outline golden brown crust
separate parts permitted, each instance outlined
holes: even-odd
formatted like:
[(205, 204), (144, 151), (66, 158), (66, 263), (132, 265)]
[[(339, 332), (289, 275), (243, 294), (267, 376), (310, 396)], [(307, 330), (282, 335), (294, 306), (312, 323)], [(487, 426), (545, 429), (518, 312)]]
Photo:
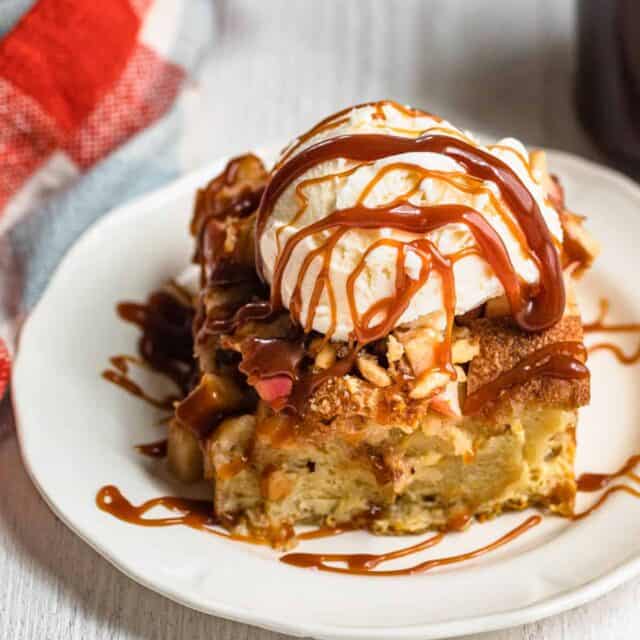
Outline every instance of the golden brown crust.
[[(330, 380), (320, 387), (309, 400), (309, 410), (305, 418), (309, 423), (324, 421), (338, 417), (358, 416), (391, 426), (398, 425), (413, 426), (425, 418), (429, 405), (429, 400), (412, 400), (406, 390), (397, 385), (379, 388), (355, 376), (351, 375)], [(467, 382), (467, 392), (472, 393), (502, 374), (510, 370), (529, 354), (554, 343), (570, 341), (582, 342), (583, 336), (581, 320), (577, 315), (564, 318), (552, 328), (540, 333), (525, 333), (508, 320), (483, 318), (471, 321), (469, 325), (473, 338), (479, 340), (480, 350), (470, 363)], [(502, 395), (499, 402), (484, 408), (485, 416), (505, 407), (531, 402), (570, 409), (589, 404), (589, 379), (564, 380), (546, 377), (534, 377), (524, 384), (506, 390)]]
[[(581, 319), (577, 316), (567, 316), (550, 329), (537, 333), (525, 333), (508, 320), (475, 319), (469, 324), (472, 334), (479, 339), (480, 353), (472, 361), (468, 369), (467, 392), (472, 393), (511, 369), (527, 356), (542, 348), (555, 343), (570, 341), (583, 342), (583, 333)], [(562, 380), (557, 378), (543, 377), (534, 377), (528, 381), (505, 392), (502, 399), (513, 403), (537, 402), (541, 404), (566, 408), (575, 408), (589, 404), (590, 392), (589, 379)]]

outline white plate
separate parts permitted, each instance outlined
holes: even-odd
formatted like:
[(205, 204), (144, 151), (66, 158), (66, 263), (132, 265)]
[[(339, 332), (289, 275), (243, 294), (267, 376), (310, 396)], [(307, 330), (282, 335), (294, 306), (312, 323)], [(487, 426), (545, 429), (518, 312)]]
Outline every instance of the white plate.
[[(134, 580), (170, 598), (198, 610), (287, 633), (322, 638), (435, 638), (489, 630), (529, 622), (576, 606), (602, 594), (640, 572), (640, 503), (620, 493), (592, 516), (576, 523), (552, 517), (514, 542), (485, 557), (418, 576), (382, 579), (324, 574), (283, 565), (272, 550), (229, 541), (182, 527), (151, 529), (126, 524), (97, 509), (93, 498), (102, 485), (114, 482), (133, 503), (166, 493), (185, 494), (195, 492), (171, 481), (162, 462), (142, 458), (131, 446), (163, 436), (154, 410), (99, 378), (109, 355), (133, 352), (137, 332), (116, 319), (114, 304), (121, 299), (142, 299), (155, 287), (183, 270), (193, 249), (187, 231), (194, 189), (223, 168), (223, 160), (111, 213), (87, 231), (66, 256), (24, 328), (13, 378), (13, 393), (24, 460), (34, 482), (55, 513), (94, 548)], [(640, 233), (640, 190), (630, 181), (606, 169), (565, 154), (551, 152), (550, 167), (562, 177), (572, 209), (589, 215), (589, 226), (603, 244), (603, 254), (581, 290), (586, 317), (595, 312), (597, 297), (607, 295), (619, 320), (640, 320), (640, 298), (636, 290), (640, 261), (636, 239)], [(578, 470), (613, 470), (640, 447), (637, 392), (632, 369), (619, 366), (607, 352), (593, 355), (593, 404), (580, 415)], [(495, 539), (525, 519), (528, 513), (506, 515), (461, 534), (450, 534), (440, 546), (421, 555), (419, 559), (463, 552)], [(409, 544), (407, 539), (378, 538), (362, 532), (305, 543), (306, 550), (383, 551)], [(633, 337), (619, 336), (622, 345), (633, 347)], [(580, 508), (595, 497), (580, 497)]]

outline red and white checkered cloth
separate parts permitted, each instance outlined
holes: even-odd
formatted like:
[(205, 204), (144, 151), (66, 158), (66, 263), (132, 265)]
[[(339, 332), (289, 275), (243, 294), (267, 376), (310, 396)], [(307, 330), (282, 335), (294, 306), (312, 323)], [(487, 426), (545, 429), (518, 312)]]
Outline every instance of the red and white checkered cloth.
[[(204, 1), (190, 0), (38, 0), (0, 42), (0, 400), (9, 379), (9, 349), (13, 348), (18, 323), (33, 301), (24, 300), (37, 262), (43, 249), (23, 240), (37, 234), (40, 225), (51, 224), (52, 208), (49, 203), (63, 190), (82, 183), (84, 173), (123, 171), (127, 164), (120, 161), (118, 169), (109, 169), (106, 157), (126, 142), (139, 161), (146, 148), (134, 149), (137, 134), (167, 118), (184, 85), (190, 65), (195, 64), (195, 48), (207, 46), (208, 42), (194, 43), (194, 38), (203, 36), (203, 28), (193, 28), (193, 9)], [(80, 225), (67, 222), (68, 233), (75, 237), (89, 221)], [(94, 217), (116, 203), (112, 193)], [(0, 24), (3, 24), (3, 9), (0, 2)], [(34, 0), (25, 0), (25, 8)]]

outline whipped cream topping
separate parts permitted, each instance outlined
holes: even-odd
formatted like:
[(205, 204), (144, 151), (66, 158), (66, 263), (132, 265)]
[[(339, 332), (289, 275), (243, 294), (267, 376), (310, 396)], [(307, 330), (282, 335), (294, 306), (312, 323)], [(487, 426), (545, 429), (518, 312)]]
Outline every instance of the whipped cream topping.
[[(282, 275), (280, 295), (284, 305), (290, 309), (293, 295), (299, 285), (298, 315), (302, 325), (322, 333), (330, 332), (334, 340), (348, 340), (354, 333), (354, 311), (360, 317), (386, 299), (394, 298), (400, 267), (411, 280), (419, 281), (424, 264), (416, 252), (403, 250), (402, 245), (421, 237), (430, 241), (442, 257), (451, 260), (455, 287), (455, 315), (461, 315), (504, 293), (501, 281), (478, 249), (473, 235), (466, 224), (450, 223), (422, 236), (391, 228), (362, 229), (350, 228), (340, 235), (331, 253), (327, 273), (322, 273), (321, 249), (331, 234), (327, 231), (302, 236), (289, 257)], [(496, 184), (469, 175), (463, 166), (449, 156), (432, 152), (412, 152), (389, 156), (373, 162), (356, 162), (340, 158), (315, 165), (294, 180), (278, 197), (259, 237), (263, 274), (269, 283), (273, 283), (275, 269), (284, 247), (293, 236), (335, 212), (359, 205), (373, 209), (403, 200), (417, 206), (464, 205), (480, 213), (501, 239), (516, 273), (523, 283), (536, 286), (540, 278), (539, 268), (514, 216)], [(484, 147), (473, 136), (434, 116), (385, 101), (343, 112), (321, 123), (286, 148), (276, 166), (281, 166), (312, 145), (335, 136), (374, 133), (413, 138), (432, 133), (457, 138), (496, 157), (510, 167), (535, 201), (555, 243), (562, 244), (562, 230), (558, 214), (546, 197), (538, 177), (532, 173), (528, 152), (518, 140), (508, 138)], [(445, 328), (447, 304), (440, 273), (434, 269), (413, 295), (394, 325), (399, 326), (431, 314), (436, 326)], [(329, 278), (332, 287), (322, 287), (317, 301), (312, 299), (319, 277)], [(348, 283), (353, 274), (352, 301), (348, 294)], [(369, 319), (373, 325), (380, 319), (374, 316)]]

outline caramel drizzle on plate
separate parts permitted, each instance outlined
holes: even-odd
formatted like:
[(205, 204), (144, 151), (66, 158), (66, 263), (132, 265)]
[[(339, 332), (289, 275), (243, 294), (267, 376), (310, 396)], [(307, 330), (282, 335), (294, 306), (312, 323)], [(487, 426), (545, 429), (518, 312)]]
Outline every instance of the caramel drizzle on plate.
[(622, 349), (622, 348), (615, 344), (610, 342), (601, 342), (589, 346), (588, 350), (590, 354), (599, 351), (609, 351), (613, 354), (620, 364), (627, 365), (625, 366), (636, 364), (640, 359), (640, 344), (632, 354), (626, 354)]
[[(174, 403), (187, 394), (194, 374), (193, 341), (192, 334), (193, 308), (178, 300), (177, 296), (165, 291), (157, 291), (151, 295), (146, 303), (122, 302), (117, 305), (117, 314), (123, 320), (140, 328), (141, 334), (138, 343), (138, 356), (124, 355), (117, 355), (110, 358), (111, 367), (102, 372), (103, 378), (158, 409), (172, 410)], [(149, 369), (170, 379), (180, 391), (162, 398), (154, 398), (129, 376), (131, 364)]]
[(618, 484), (609, 486), (612, 481), (616, 479), (624, 476), (632, 480), (637, 483), (640, 483), (640, 476), (632, 471), (640, 462), (640, 454), (636, 454), (629, 457), (627, 460), (618, 470), (611, 473), (584, 473), (577, 480), (577, 490), (584, 492), (593, 492), (606, 489), (596, 502), (589, 508), (582, 512), (573, 515), (572, 520), (580, 520), (587, 516), (604, 504), (612, 494), (620, 492), (626, 493), (636, 498), (640, 498), (640, 491), (626, 484)]
[(119, 387), (134, 396), (141, 399), (153, 407), (166, 410), (172, 410), (175, 402), (179, 400), (180, 396), (176, 394), (172, 394), (162, 398), (157, 398), (149, 394), (136, 382), (130, 376), (130, 364), (133, 363), (140, 366), (145, 366), (144, 361), (132, 356), (124, 355), (118, 355), (110, 358), (111, 368), (103, 370), (101, 374), (102, 378)]
[[(335, 536), (352, 531), (358, 528), (355, 524), (346, 524), (334, 528), (325, 527), (297, 534), (289, 527), (276, 536), (260, 531), (248, 536), (236, 534), (219, 527), (232, 527), (234, 523), (221, 521), (214, 516), (213, 502), (208, 500), (163, 496), (146, 501), (136, 506), (126, 499), (117, 487), (108, 485), (101, 488), (96, 497), (96, 505), (102, 510), (122, 521), (145, 527), (185, 526), (225, 538), (252, 544), (266, 545), (285, 542), (295, 536), (295, 540), (302, 541)], [(441, 566), (462, 563), (489, 553), (509, 543), (539, 524), (542, 520), (541, 515), (532, 515), (512, 530), (488, 544), (464, 553), (427, 560), (406, 568), (391, 570), (376, 570), (381, 564), (408, 556), (429, 549), (442, 541), (446, 533), (435, 534), (416, 544), (381, 554), (343, 553), (289, 553), (280, 557), (280, 562), (302, 568), (312, 568), (323, 572), (380, 577), (393, 577), (420, 574)], [(619, 470), (608, 474), (587, 473), (579, 477), (577, 482), (579, 491), (595, 491), (606, 489), (602, 496), (588, 509), (570, 517), (575, 521), (583, 519), (602, 506), (613, 493), (624, 492), (640, 499), (640, 491), (626, 485), (608, 486), (611, 481), (624, 475), (636, 481), (640, 479), (632, 470), (640, 461), (640, 454), (629, 458)], [(157, 507), (163, 507), (176, 514), (169, 516), (147, 517), (147, 513)], [(338, 563), (346, 566), (336, 566), (327, 563)]]
[[(228, 539), (254, 544), (269, 544), (272, 540), (260, 534), (248, 536), (236, 534), (219, 528), (224, 524), (214, 516), (212, 501), (164, 496), (145, 501), (139, 505), (135, 505), (125, 498), (119, 489), (111, 484), (101, 488), (96, 497), (96, 503), (99, 509), (127, 523), (148, 527), (184, 526)], [(440, 542), (445, 534), (439, 533), (417, 544), (384, 554), (317, 554), (295, 553), (283, 555), (280, 560), (285, 563), (302, 567), (314, 567), (322, 571), (363, 575), (394, 576), (422, 573), (439, 566), (463, 562), (478, 557), (505, 545), (540, 523), (541, 517), (535, 514), (506, 534), (489, 544), (462, 554), (429, 560), (409, 568), (389, 571), (372, 571), (380, 564), (426, 550)], [(295, 537), (300, 541), (336, 536), (354, 529), (349, 526), (331, 528), (322, 528), (299, 534)], [(157, 507), (164, 507), (175, 515), (150, 517), (145, 514)], [(344, 568), (330, 566), (325, 562), (343, 562), (348, 566)]]
[[(595, 320), (582, 326), (585, 333), (640, 333), (640, 323), (614, 323), (608, 324), (606, 321), (610, 306), (608, 299), (602, 298), (599, 302), (599, 313)], [(589, 353), (605, 350), (611, 352), (622, 365), (632, 365), (640, 361), (640, 344), (632, 354), (627, 355), (621, 347), (611, 342), (599, 342), (589, 346)]]
[[(393, 577), (420, 574), (441, 566), (465, 562), (486, 554), (499, 548), (514, 540), (541, 522), (542, 518), (538, 515), (533, 515), (503, 536), (486, 545), (465, 553), (433, 559), (402, 569), (374, 571), (380, 564), (394, 560), (425, 550), (441, 542), (445, 534), (436, 534), (420, 543), (391, 552), (380, 554), (333, 554), (311, 553), (293, 553), (287, 554), (280, 558), (280, 562), (303, 568), (312, 568), (323, 572), (380, 577)], [(331, 566), (328, 562), (344, 563), (345, 567)]]
[(142, 331), (138, 344), (139, 358), (128, 356), (116, 356), (111, 359), (113, 367), (126, 375), (126, 362), (141, 363), (154, 371), (164, 375), (173, 381), (184, 396), (189, 390), (194, 371), (192, 327), (194, 312), (192, 307), (178, 300), (177, 296), (163, 290), (152, 293), (146, 303), (122, 302), (117, 305), (117, 314), (124, 321), (136, 325)]
[[(294, 535), (292, 529), (286, 529), (281, 532), (273, 532), (257, 529), (250, 535), (237, 534), (227, 530), (235, 524), (215, 517), (213, 502), (206, 500), (169, 496), (162, 496), (145, 501), (139, 505), (132, 504), (115, 485), (105, 485), (96, 494), (96, 504), (99, 509), (122, 521), (139, 526), (152, 527), (184, 526), (231, 540), (259, 545), (271, 545), (284, 542)], [(321, 528), (297, 535), (296, 539), (305, 540), (336, 536), (351, 530), (349, 526), (333, 528)], [(169, 516), (148, 517), (147, 513), (156, 507), (163, 507), (176, 514)]]
[[(168, 496), (162, 496), (148, 500), (136, 506), (126, 499), (118, 488), (113, 485), (106, 485), (100, 489), (96, 496), (96, 503), (98, 508), (123, 521), (140, 526), (151, 527), (164, 527), (181, 525), (222, 537), (252, 543), (264, 544), (265, 542), (251, 537), (235, 535), (215, 527), (221, 524), (214, 515), (212, 501)], [(146, 513), (157, 507), (163, 507), (177, 514), (167, 517), (145, 517)]]
[(583, 329), (585, 333), (611, 332), (624, 333), (633, 333), (640, 332), (640, 323), (615, 323), (607, 324), (606, 319), (610, 309), (610, 301), (606, 298), (599, 299), (599, 312), (595, 320), (591, 322), (583, 324)]

